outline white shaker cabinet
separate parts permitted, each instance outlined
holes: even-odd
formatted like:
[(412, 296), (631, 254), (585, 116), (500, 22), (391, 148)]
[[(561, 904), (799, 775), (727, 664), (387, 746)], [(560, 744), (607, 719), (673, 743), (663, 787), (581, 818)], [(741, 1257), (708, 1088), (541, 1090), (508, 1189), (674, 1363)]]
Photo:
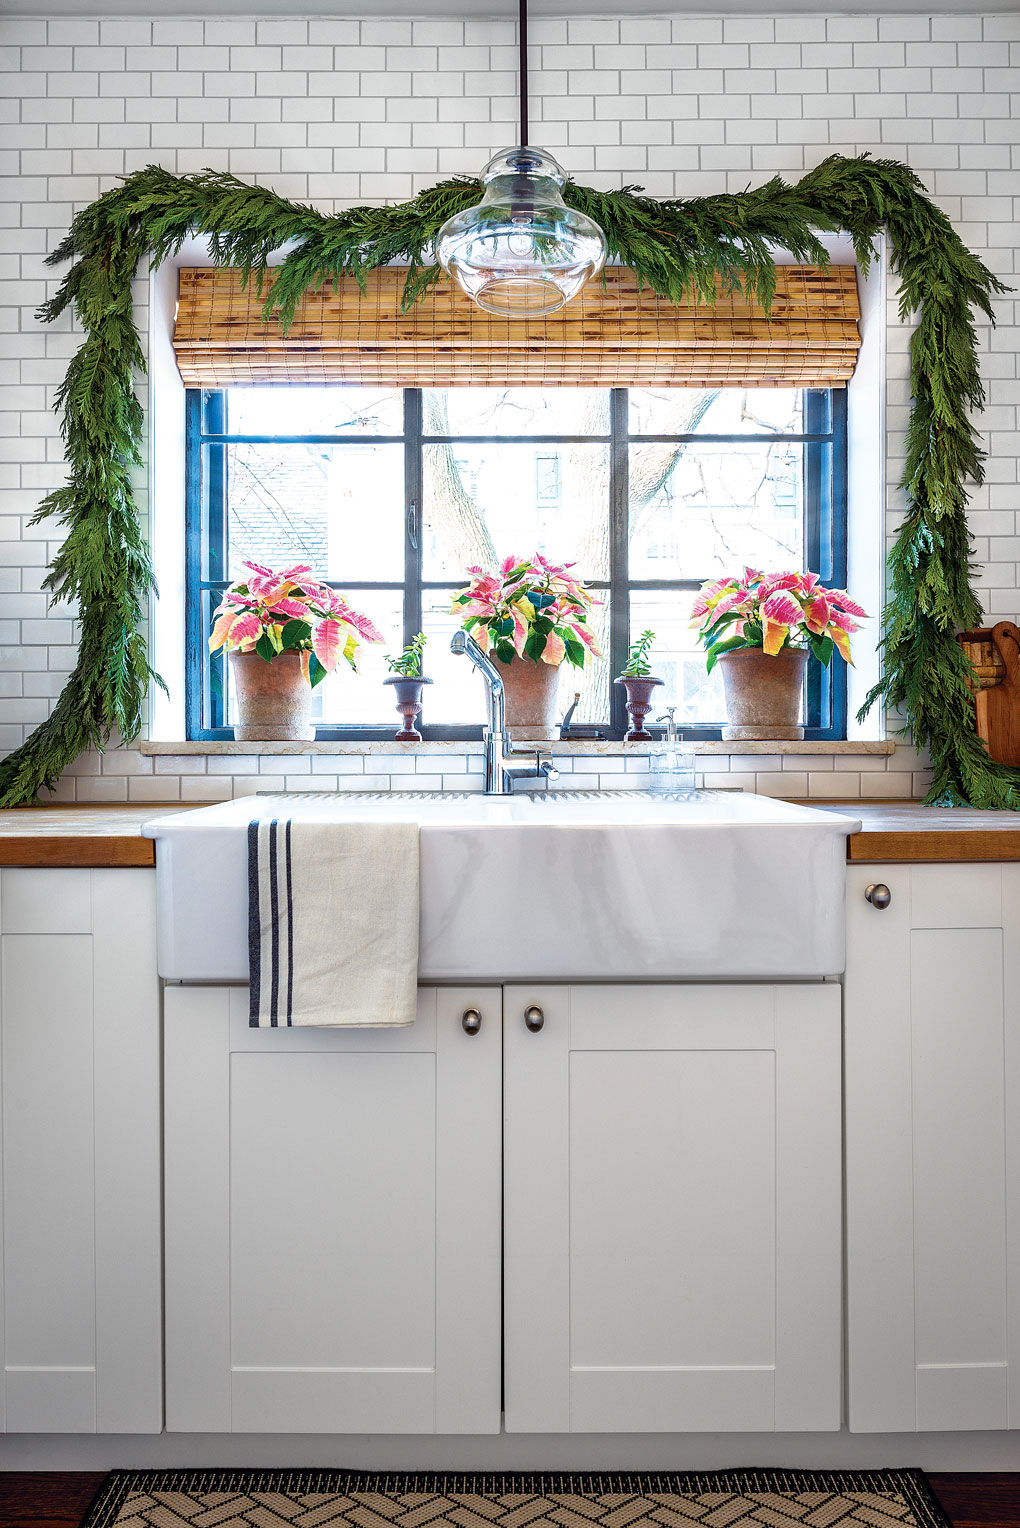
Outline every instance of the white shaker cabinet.
[(505, 1384), (508, 1432), (837, 1430), (840, 1424), (841, 1268), (840, 990), (836, 983), (505, 987)]
[(849, 1425), (858, 1433), (1020, 1427), (1020, 864), (989, 864), (865, 865), (850, 867), (848, 879), (848, 961), (845, 980)]
[(168, 1430), (193, 1432), (494, 1433), (500, 1419), (500, 990), (421, 988), (416, 1024), (394, 1029), (249, 1029), (246, 988), (169, 986), (165, 994), (166, 1405)]
[(0, 1097), (3, 1154), (2, 1259), (0, 1426), (8, 1432), (158, 1433), (162, 1422), (159, 1120), (160, 1116), (159, 982), (155, 973), (155, 872), (143, 869), (4, 868), (0, 873)]

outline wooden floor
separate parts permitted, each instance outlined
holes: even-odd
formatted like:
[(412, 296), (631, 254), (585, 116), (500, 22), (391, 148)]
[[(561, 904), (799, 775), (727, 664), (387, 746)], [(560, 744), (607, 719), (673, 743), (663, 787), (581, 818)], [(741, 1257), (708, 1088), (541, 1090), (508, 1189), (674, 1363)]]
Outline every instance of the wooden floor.
[[(0, 1528), (79, 1528), (83, 1515), (105, 1476), (101, 1473), (0, 1473)], [(1010, 1474), (931, 1474), (930, 1479), (955, 1528), (1020, 1528), (1020, 1473)]]

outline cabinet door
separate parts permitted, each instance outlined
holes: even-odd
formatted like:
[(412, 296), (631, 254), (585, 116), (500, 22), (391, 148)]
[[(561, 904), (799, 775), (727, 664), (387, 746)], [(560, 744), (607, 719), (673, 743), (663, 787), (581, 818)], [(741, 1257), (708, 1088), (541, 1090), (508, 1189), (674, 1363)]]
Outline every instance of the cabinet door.
[(156, 971), (154, 871), (141, 869), (11, 869), (0, 871), (0, 1004), (3, 1161), (2, 1250), (4, 1383), (0, 1395), (6, 1432), (159, 1432), (162, 1423), (160, 1216), (160, 1099), (159, 984)]
[[(165, 994), (166, 1402), (169, 1431), (356, 1433), (496, 1433), (500, 1415), (500, 1094), (501, 996), (498, 990), (422, 989), (416, 1024), (406, 1029), (248, 1029), (246, 988), (168, 987)], [(483, 1015), (478, 1034), (465, 1033), (461, 1019), (469, 1006)]]
[[(1020, 866), (992, 864), (853, 866), (848, 881), (848, 956), (845, 976), (849, 1423), (856, 1432), (1020, 1427)], [(864, 898), (869, 882), (886, 883), (892, 894), (890, 906), (878, 910)]]
[[(504, 989), (505, 1073), (505, 1409), (508, 1432), (835, 1430), (840, 1423), (841, 1219), (839, 987), (833, 983), (796, 986), (742, 985), (516, 987)], [(529, 1032), (523, 1015), (532, 1004), (544, 1012), (542, 1028)]]

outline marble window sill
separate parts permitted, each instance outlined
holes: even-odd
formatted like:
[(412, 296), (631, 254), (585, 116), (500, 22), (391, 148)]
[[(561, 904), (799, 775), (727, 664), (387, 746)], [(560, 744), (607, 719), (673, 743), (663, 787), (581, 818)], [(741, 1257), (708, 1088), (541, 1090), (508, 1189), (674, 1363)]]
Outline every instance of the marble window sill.
[[(480, 741), (437, 741), (407, 744), (384, 740), (360, 741), (356, 740), (301, 742), (236, 742), (228, 740), (176, 741), (144, 740), (138, 745), (141, 753), (148, 756), (214, 756), (359, 755), (364, 756), (425, 755), (450, 756), (481, 755), (484, 747)], [(683, 742), (684, 749), (701, 756), (756, 755), (800, 755), (816, 757), (830, 755), (892, 755), (896, 745), (893, 740), (822, 740), (790, 741), (771, 740), (751, 742), (700, 741)], [(540, 744), (542, 751), (556, 755), (586, 757), (637, 757), (660, 745), (579, 739)]]

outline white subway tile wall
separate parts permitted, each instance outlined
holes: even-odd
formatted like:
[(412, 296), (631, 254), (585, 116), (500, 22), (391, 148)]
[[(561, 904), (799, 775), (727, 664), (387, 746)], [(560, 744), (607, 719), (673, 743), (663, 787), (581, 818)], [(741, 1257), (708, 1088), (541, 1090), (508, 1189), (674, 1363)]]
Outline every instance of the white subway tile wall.
[[(74, 661), (75, 611), (48, 602), (39, 582), (62, 534), (54, 523), (28, 524), (43, 493), (63, 481), (63, 454), (52, 399), (78, 339), (70, 320), (42, 327), (33, 314), (61, 276), (43, 264), (75, 213), (124, 173), (153, 162), (178, 172), (223, 168), (330, 211), (355, 202), (397, 201), (447, 174), (476, 172), (486, 156), (513, 138), (516, 116), (515, 29), (507, 21), (288, 19), (0, 19), (0, 314), (6, 362), (0, 381), (0, 754), (16, 746), (47, 713)], [(660, 197), (740, 189), (778, 172), (794, 178), (834, 150), (907, 160), (967, 240), (1008, 283), (1014, 275), (1020, 171), (1020, 15), (876, 16), (534, 18), (532, 25), (532, 109), (536, 139), (561, 156), (572, 173), (605, 188), (636, 182)], [(80, 758), (57, 785), (57, 800), (209, 801), (262, 789), (479, 789), (479, 760), (473, 756), (394, 757), (143, 757), (133, 748)], [(989, 404), (980, 423), (988, 453), (987, 481), (971, 498), (980, 592), (989, 618), (1018, 617), (1020, 556), (1018, 322), (1013, 298), (997, 303), (998, 328), (979, 325)], [(701, 784), (820, 798), (923, 796), (925, 762), (905, 746), (888, 759), (816, 756), (702, 758)], [(892, 282), (888, 320), (887, 533), (892, 537), (904, 507), (897, 487), (908, 406), (907, 331), (898, 323)], [(641, 761), (566, 760), (556, 788), (639, 788)]]

